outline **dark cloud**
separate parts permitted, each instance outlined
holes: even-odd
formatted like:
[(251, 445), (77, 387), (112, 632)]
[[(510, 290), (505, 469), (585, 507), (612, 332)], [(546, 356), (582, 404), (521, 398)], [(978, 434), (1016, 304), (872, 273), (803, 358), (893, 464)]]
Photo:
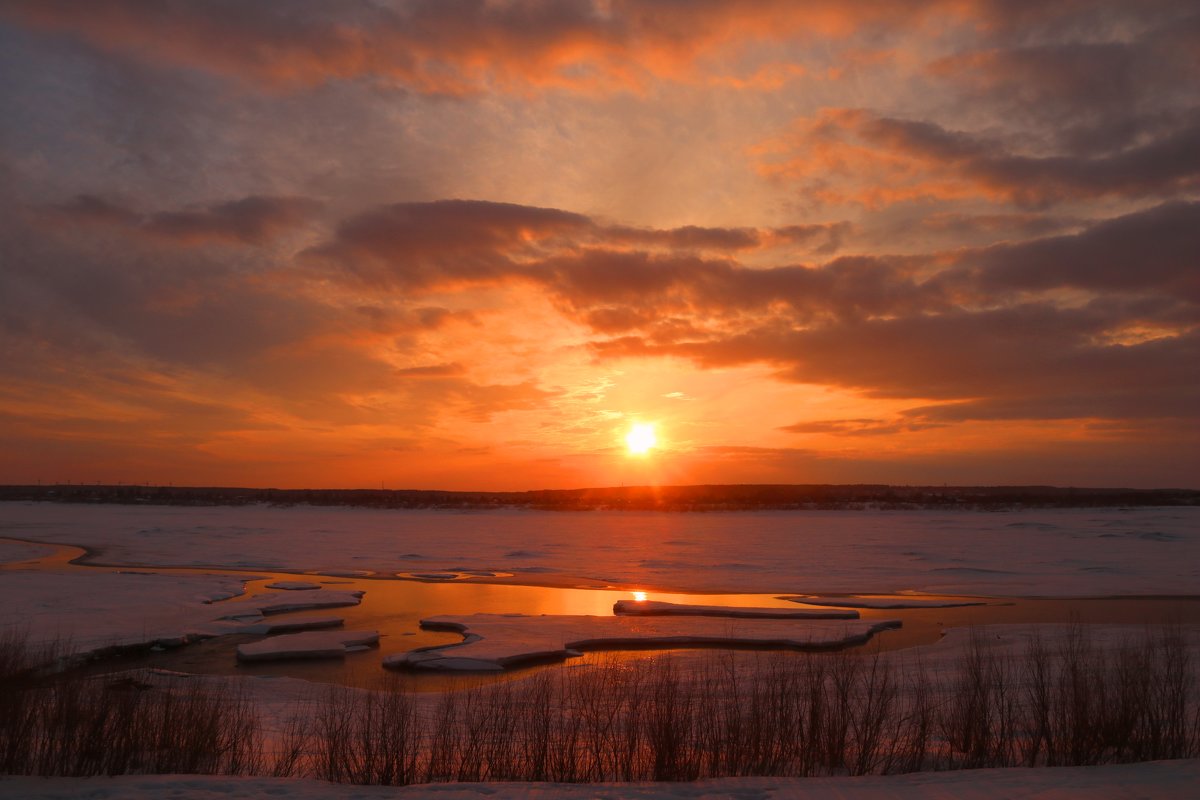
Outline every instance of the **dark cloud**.
[(1021, 204), (1035, 206), (1068, 199), (1090, 199), (1113, 195), (1129, 197), (1166, 196), (1200, 185), (1200, 117), (1155, 138), (1106, 155), (1092, 156), (1069, 153), (1042, 156), (1024, 155), (1007, 149), (1003, 143), (945, 128), (933, 122), (896, 119), (855, 112), (838, 117), (840, 125), (826, 126), (822, 135), (854, 147), (853, 139), (875, 149), (875, 157), (886, 162), (909, 161), (909, 166), (891, 168), (911, 172), (919, 164), (924, 174), (912, 186), (913, 193), (946, 191), (938, 187), (939, 174), (958, 181), (982, 195), (1004, 197)]
[(606, 237), (613, 241), (648, 246), (659, 246), (687, 250), (725, 250), (732, 251), (752, 249), (761, 245), (761, 238), (758, 230), (747, 228), (710, 228), (691, 226), (662, 230), (633, 228), (615, 225), (605, 230)]
[(912, 266), (921, 259), (885, 259), (861, 256), (839, 258), (821, 267), (791, 266), (751, 269), (730, 261), (704, 259), (691, 256), (592, 249), (582, 253), (549, 260), (534, 274), (553, 294), (564, 299), (570, 308), (612, 332), (620, 322), (635, 324), (651, 311), (659, 318), (674, 313), (712, 319), (777, 310), (798, 321), (825, 318), (858, 318), (878, 313), (901, 313), (945, 307), (941, 286), (924, 284), (913, 275)]
[[(819, 266), (749, 268), (727, 258), (711, 259), (679, 251), (615, 250), (593, 245), (609, 236), (627, 245), (628, 237), (562, 211), (464, 203), (435, 206), (438, 222), (424, 240), (395, 249), (396, 258), (420, 259), (422, 287), (446, 291), (466, 281), (519, 281), (544, 288), (566, 312), (605, 337), (591, 343), (599, 358), (679, 356), (709, 368), (759, 362), (774, 365), (784, 380), (849, 388), (877, 398), (978, 399), (971, 413), (1003, 415), (1022, 409), (1023, 418), (1063, 418), (1067, 411), (1093, 417), (1176, 415), (1190, 400), (1194, 381), (1177, 367), (1195, 356), (1193, 337), (1186, 332), (1196, 319), (1197, 292), (1193, 253), (1200, 252), (1200, 204), (1172, 203), (1097, 223), (1077, 233), (979, 249), (904, 258), (840, 257)], [(391, 215), (362, 217), (380, 223), (376, 236), (389, 247), (408, 240), (408, 206), (399, 227)], [(914, 428), (920, 420), (893, 423), (828, 425), (823, 432), (850, 434), (885, 433)], [(1094, 293), (1084, 302), (1062, 305), (1052, 293), (1073, 288)], [(920, 424), (945, 424), (932, 410)], [(351, 238), (343, 227), (336, 248)], [(467, 245), (449, 231), (460, 231)]]
[[(1109, 385), (1100, 393), (1085, 391), (1048, 396), (1044, 395), (959, 402), (906, 409), (902, 415), (912, 424), (950, 424), (969, 421), (1043, 420), (1101, 419), (1120, 422), (1136, 429), (1144, 419), (1195, 420), (1195, 410), (1200, 404), (1200, 387), (1189, 385), (1186, 381), (1164, 382), (1160, 380), (1151, 386), (1116, 387)], [(1193, 342), (1188, 349), (1180, 351), (1184, 356), (1194, 354), (1196, 348)]]
[(128, 209), (112, 203), (102, 198), (90, 195), (79, 195), (70, 201), (50, 208), (50, 213), (62, 221), (79, 224), (90, 224), (120, 226), (132, 228), (140, 224), (142, 219), (139, 215)]
[[(987, 397), (972, 408), (981, 416), (989, 409), (1014, 408), (1012, 401), (1022, 400), (1025, 418), (1062, 418), (1069, 415), (1049, 410), (1069, 402), (1077, 416), (1175, 416), (1191, 406), (1198, 389), (1194, 375), (1180, 367), (1199, 358), (1197, 333), (1172, 335), (1132, 344), (1104, 343), (1098, 335), (1115, 322), (1084, 310), (1067, 310), (1046, 306), (1020, 306), (1012, 308), (877, 320), (802, 330), (756, 330), (721, 338), (656, 344), (636, 335), (599, 342), (593, 346), (600, 357), (684, 357), (709, 368), (759, 362), (777, 366), (780, 377), (801, 383), (839, 386), (879, 398), (934, 398), (948, 400)], [(936, 415), (924, 414), (934, 421), (944, 421)]]
[(1059, 148), (1080, 155), (1097, 155), (1126, 149), (1137, 144), (1139, 139), (1158, 138), (1186, 120), (1186, 111), (1196, 105), (1195, 89), (1179, 82), (1179, 76), (1196, 70), (1200, 28), (1200, 15), (1185, 5), (1164, 3), (1156, 9), (1147, 7), (1145, 15), (1115, 23), (1111, 31), (1098, 32), (1090, 37), (1081, 29), (1063, 31), (1013, 46), (967, 50), (935, 61), (928, 67), (931, 74), (958, 87), (960, 103), (1000, 116), (1009, 124), (1016, 122), (1055, 143)]
[[(1030, 239), (1058, 233), (1066, 229), (1081, 228), (1087, 221), (1076, 217), (1067, 217), (1038, 213), (965, 213), (953, 211), (922, 213), (914, 225), (924, 233), (943, 234), (958, 242), (969, 240), (978, 236), (997, 237), (1008, 239)], [(912, 226), (913, 222), (906, 220), (904, 224)]]
[(237, 201), (215, 205), (201, 210), (157, 213), (148, 218), (142, 228), (148, 234), (185, 243), (195, 243), (219, 240), (235, 241), (250, 244), (259, 244), (281, 231), (300, 223), (321, 206), (307, 198), (251, 196)]
[[(794, 226), (782, 229), (727, 229), (690, 226), (671, 229), (645, 229), (602, 225), (585, 216), (561, 210), (475, 200), (452, 200), (426, 203), (403, 203), (370, 210), (340, 224), (331, 240), (306, 252), (307, 259), (336, 265), (368, 283), (424, 291), (517, 280), (543, 284), (580, 309), (606, 303), (665, 302), (675, 289), (679, 289), (678, 303), (705, 302), (705, 297), (742, 298), (749, 306), (780, 298), (778, 290), (794, 284), (799, 296), (816, 273), (801, 267), (749, 271), (725, 257), (712, 259), (708, 254), (764, 247), (780, 239), (787, 241), (823, 236), (835, 238), (845, 225)], [(880, 280), (889, 269), (863, 258), (843, 261), (829, 273), (874, 271)]]
[(367, 282), (419, 289), (460, 281), (477, 283), (498, 280), (517, 271), (520, 261), (536, 255), (545, 240), (591, 229), (592, 223), (586, 216), (553, 209), (483, 201), (449, 200), (426, 203), (398, 203), (369, 211), (340, 224), (332, 241), (308, 251), (308, 258), (335, 262)]
[(845, 223), (798, 225), (769, 229), (689, 226), (661, 229), (601, 224), (584, 215), (551, 208), (543, 208), (479, 200), (446, 200), (420, 203), (401, 203), (370, 210), (342, 223), (333, 240), (313, 250), (311, 254), (352, 262), (356, 260), (459, 259), (479, 254), (491, 258), (516, 254), (539, 254), (532, 246), (541, 243), (557, 247), (596, 244), (611, 246), (637, 246), (654, 250), (712, 252), (732, 252), (754, 249), (780, 243), (817, 243), (826, 250), (836, 249), (849, 226)]
[(322, 206), (309, 198), (252, 196), (194, 210), (161, 212), (144, 215), (95, 196), (81, 195), (66, 203), (49, 208), (49, 217), (56, 221), (80, 224), (116, 227), (157, 239), (190, 245), (218, 242), (233, 242), (252, 245), (261, 244), (282, 232), (304, 222)]
[(998, 245), (965, 257), (965, 262), (979, 265), (981, 288), (987, 291), (1019, 290), (1042, 291), (1059, 288), (1072, 288), (1102, 291), (1166, 291), (1200, 304), (1200, 271), (1197, 267), (1197, 258), (1200, 253), (1200, 203), (1177, 202), (1163, 205), (1098, 223), (1077, 234), (1037, 239), (1015, 244)]

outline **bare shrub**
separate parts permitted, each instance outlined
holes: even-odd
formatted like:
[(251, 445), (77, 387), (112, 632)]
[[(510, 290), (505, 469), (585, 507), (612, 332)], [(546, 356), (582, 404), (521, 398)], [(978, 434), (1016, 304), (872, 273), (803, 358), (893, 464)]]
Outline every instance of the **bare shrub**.
[(153, 686), (141, 675), (95, 677), (60, 669), (64, 648), (57, 644), (32, 647), (25, 633), (0, 633), (0, 771), (9, 774), (84, 776), (141, 773), (252, 774), (263, 769), (257, 716), (248, 696), (224, 683), (213, 685), (197, 678), (181, 688), (165, 689)]
[(1168, 628), (1117, 648), (1098, 648), (1078, 625), (1051, 646), (1035, 635), (1021, 654), (998, 650), (979, 632), (974, 632), (957, 664), (939, 679), (902, 654), (723, 654), (685, 662), (669, 654), (634, 663), (613, 657), (589, 665), (546, 670), (527, 680), (446, 694), (427, 721), (428, 733), (421, 758), (424, 780), (674, 780), (743, 775), (824, 775), (887, 773), (950, 768), (1104, 762), (1184, 756), (1200, 752), (1195, 666), (1183, 631)]
[(1141, 637), (1104, 650), (1094, 645), (1085, 626), (1073, 625), (1057, 648), (1048, 647), (1037, 635), (1031, 641), (1024, 660), (1026, 736), (1023, 741), (1023, 762), (1029, 765), (1091, 764), (1189, 757), (1200, 749), (1200, 738), (1196, 668), (1184, 631), (1173, 626), (1146, 630)]
[(987, 648), (979, 632), (973, 629), (967, 649), (960, 661), (956, 675), (946, 696), (938, 719), (942, 735), (951, 748), (951, 758), (955, 759), (953, 766), (971, 768), (1013, 765), (1017, 709), (1013, 668), (1010, 658)]
[(1085, 626), (1075, 625), (1051, 643), (1034, 633), (1021, 653), (999, 648), (987, 632), (974, 631), (960, 658), (939, 675), (911, 655), (894, 653), (660, 655), (635, 661), (614, 656), (586, 664), (548, 669), (517, 680), (418, 697), (395, 675), (372, 691), (333, 687), (284, 722), (270, 754), (261, 752), (259, 719), (250, 699), (224, 682), (193, 679), (165, 688), (137, 674), (98, 678), (46, 668), (54, 660), (16, 633), (0, 634), (0, 771), (19, 774), (86, 775), (150, 772), (309, 775), (336, 782), (391, 785), (452, 781), (671, 781), (730, 776), (858, 775), (948, 768), (1088, 764), (1200, 756), (1200, 694), (1190, 635), (1183, 628), (1161, 627), (1113, 646), (1097, 645)]
[(273, 777), (292, 777), (308, 772), (308, 764), (311, 758), (310, 750), (315, 740), (312, 722), (307, 714), (296, 711), (284, 719), (283, 728), (279, 733), (275, 750), (266, 762), (270, 768), (268, 774)]
[(313, 725), (311, 763), (314, 776), (328, 781), (359, 784), (404, 785), (415, 782), (421, 777), (418, 768), (424, 744), (421, 725), (415, 713), (410, 696), (393, 685), (386, 685), (379, 691), (364, 691), (330, 686), (319, 705)]

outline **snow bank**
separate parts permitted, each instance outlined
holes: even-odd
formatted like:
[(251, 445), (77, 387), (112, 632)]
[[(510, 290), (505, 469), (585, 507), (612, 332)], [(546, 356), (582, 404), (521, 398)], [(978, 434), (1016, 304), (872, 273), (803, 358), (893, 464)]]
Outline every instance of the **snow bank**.
[(800, 610), (766, 607), (746, 607), (688, 604), (679, 604), (661, 601), (618, 600), (612, 609), (615, 615), (638, 616), (700, 616), (736, 618), (791, 619), (858, 619), (860, 614), (852, 610)]
[(195, 574), (164, 574), (136, 571), (40, 571), (21, 569), (0, 571), (0, 626), (27, 631), (33, 643), (56, 641), (79, 653), (114, 647), (149, 645), (171, 648), (202, 639), (234, 633), (264, 634), (341, 626), (343, 619), (335, 616), (297, 617), (269, 622), (263, 616), (299, 610), (350, 606), (360, 604), (363, 591), (331, 591), (263, 594), (226, 603), (219, 602), (244, 595), (243, 576)]
[(132, 776), (89, 778), (0, 778), (0, 796), (33, 800), (252, 800), (285, 797), (291, 800), (379, 800), (435, 797), (444, 800), (532, 800), (604, 798), (627, 798), (633, 800), (714, 800), (735, 797), (763, 800), (928, 800), (932, 798), (956, 798), (962, 800), (1009, 800), (1016, 797), (1035, 797), (1053, 800), (1072, 798), (1155, 798), (1159, 800), (1193, 800), (1200, 781), (1200, 759), (1135, 764), (1024, 769), (995, 769), (848, 778), (736, 778), (683, 783), (624, 783), (584, 784), (522, 783), (473, 783), (386, 787), (372, 787), (332, 784), (314, 780), (212, 776)]
[(385, 657), (384, 665), (395, 669), (496, 671), (528, 663), (563, 660), (586, 650), (612, 650), (654, 647), (669, 648), (704, 646), (788, 648), (806, 650), (826, 650), (864, 643), (877, 632), (901, 626), (899, 620), (872, 621), (749, 619), (738, 620), (704, 617), (611, 617), (563, 615), (479, 614), (464, 616), (438, 616), (421, 620), (422, 629), (460, 632), (464, 637), (463, 643), (418, 649)]
[(211, 575), (166, 575), (137, 573), (0, 571), (0, 625), (13, 625), (28, 631), (33, 642), (61, 641), (76, 650), (85, 651), (111, 646), (159, 643), (166, 645), (180, 644), (184, 632), (210, 622), (216, 613), (211, 602), (212, 597), (239, 595), (243, 590), (242, 580), (235, 577)]
[(276, 581), (266, 585), (265, 588), (277, 590), (296, 591), (318, 590), (322, 588), (320, 584), (307, 581)]

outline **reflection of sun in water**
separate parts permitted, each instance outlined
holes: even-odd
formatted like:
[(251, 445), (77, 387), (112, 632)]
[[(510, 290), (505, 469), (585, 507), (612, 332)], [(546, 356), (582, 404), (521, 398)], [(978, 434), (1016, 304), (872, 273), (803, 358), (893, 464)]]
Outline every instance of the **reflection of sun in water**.
[(645, 602), (647, 598), (647, 593), (643, 591), (635, 591), (632, 592), (634, 600), (637, 602)]
[(626, 444), (630, 453), (636, 455), (645, 455), (657, 442), (653, 424), (647, 423), (636, 423), (626, 435)]

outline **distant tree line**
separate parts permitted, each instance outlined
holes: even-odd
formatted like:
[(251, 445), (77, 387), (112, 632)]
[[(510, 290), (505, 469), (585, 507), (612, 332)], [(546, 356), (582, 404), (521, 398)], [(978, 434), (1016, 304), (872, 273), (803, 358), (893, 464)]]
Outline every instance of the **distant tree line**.
[(509, 492), (360, 489), (297, 489), (81, 484), (0, 486), (0, 501), (21, 501), (199, 506), (236, 506), (249, 504), (335, 506), (407, 509), (488, 509), (713, 511), (883, 509), (978, 509), (1182, 506), (1200, 505), (1200, 491), (1184, 489), (1074, 488), (1047, 486), (897, 486), (870, 484), (831, 485), (747, 484), (732, 485), (642, 486)]

